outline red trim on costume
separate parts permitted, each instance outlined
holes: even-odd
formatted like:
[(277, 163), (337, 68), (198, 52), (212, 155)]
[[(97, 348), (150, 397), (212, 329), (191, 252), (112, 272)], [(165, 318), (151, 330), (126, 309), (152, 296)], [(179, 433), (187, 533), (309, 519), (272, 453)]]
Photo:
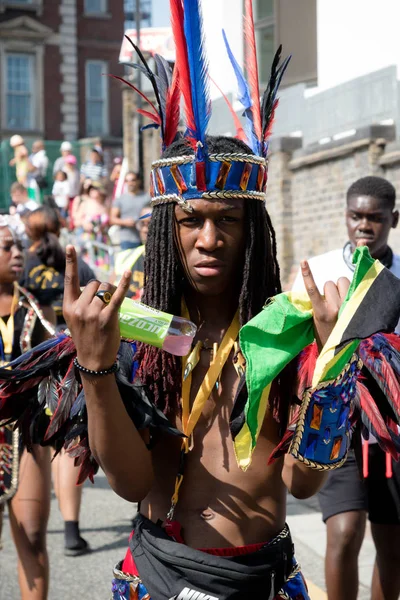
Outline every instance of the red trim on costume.
[[(205, 553), (212, 555), (224, 557), (230, 557), (246, 555), (253, 553), (261, 549), (267, 542), (260, 542), (262, 543), (251, 544), (243, 546), (222, 548), (200, 548), (199, 550)], [(122, 571), (131, 575), (140, 577), (136, 565), (130, 549), (128, 547), (122, 566)], [(131, 541), (134, 531), (132, 531), (129, 538)]]

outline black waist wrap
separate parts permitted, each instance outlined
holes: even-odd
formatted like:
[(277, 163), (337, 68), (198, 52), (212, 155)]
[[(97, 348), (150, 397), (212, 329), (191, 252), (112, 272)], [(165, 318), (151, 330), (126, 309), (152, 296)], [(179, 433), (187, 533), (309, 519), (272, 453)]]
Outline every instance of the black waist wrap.
[(168, 536), (163, 529), (146, 518), (139, 514), (134, 521), (134, 533), (130, 543), (130, 548), (141, 579), (151, 596), (152, 600), (185, 600), (192, 597), (198, 600), (246, 600), (256, 598), (268, 600), (274, 598), (285, 582), (292, 569), (293, 553), (293, 545), (287, 525), (278, 536), (255, 552), (249, 554), (230, 557), (215, 556), (173, 541)]

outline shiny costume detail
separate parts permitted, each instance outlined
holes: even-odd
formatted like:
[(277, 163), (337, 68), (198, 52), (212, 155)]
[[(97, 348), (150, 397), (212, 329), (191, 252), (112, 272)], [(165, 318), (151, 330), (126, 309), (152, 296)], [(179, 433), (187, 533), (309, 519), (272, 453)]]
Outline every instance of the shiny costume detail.
[[(120, 570), (121, 562), (114, 569), (114, 577), (112, 581), (112, 593), (111, 600), (151, 600), (151, 597), (142, 581), (138, 576), (128, 574)], [(310, 600), (306, 585), (298, 564), (294, 561), (293, 570), (287, 581), (278, 593), (273, 600)], [(260, 598), (260, 600), (269, 600), (266, 598), (264, 599)]]
[[(129, 549), (124, 560), (114, 567), (114, 578), (112, 584), (112, 600), (121, 600), (140, 599), (149, 600), (151, 596), (141, 578), (136, 564)], [(200, 550), (209, 557), (224, 557), (230, 559), (243, 557), (246, 564), (246, 557), (254, 558), (260, 552), (267, 547), (271, 551), (275, 547), (279, 548), (282, 543), (291, 539), (288, 525), (269, 542), (240, 547), (206, 549)], [(307, 588), (299, 566), (295, 559), (290, 559), (289, 574), (284, 578), (284, 582), (278, 593), (273, 591), (266, 596), (256, 596), (268, 600), (309, 600)], [(174, 594), (173, 598), (186, 598), (186, 590), (208, 587), (207, 581), (211, 587), (216, 580), (211, 576), (210, 580), (207, 575), (199, 579), (200, 585), (188, 583), (184, 590), (180, 591), (181, 586), (186, 584), (172, 583), (173, 588), (164, 590), (167, 598)], [(199, 596), (192, 596), (198, 598), (213, 598), (220, 593), (211, 590), (207, 592), (199, 592)], [(232, 593), (235, 598), (244, 596), (236, 591)], [(272, 580), (276, 591), (277, 581), (272, 573)], [(230, 598), (229, 590), (224, 591), (224, 598)], [(214, 569), (216, 578), (217, 569), (221, 564), (217, 563)], [(265, 568), (268, 568), (268, 559)], [(229, 561), (226, 566), (229, 568)]]

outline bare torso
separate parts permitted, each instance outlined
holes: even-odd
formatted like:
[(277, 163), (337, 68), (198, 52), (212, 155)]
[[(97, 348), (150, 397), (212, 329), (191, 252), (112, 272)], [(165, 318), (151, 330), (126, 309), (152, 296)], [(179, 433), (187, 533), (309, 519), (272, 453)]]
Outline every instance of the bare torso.
[[(214, 388), (195, 429), (193, 448), (187, 456), (184, 479), (179, 496), (179, 501), (174, 517), (181, 523), (186, 544), (196, 548), (228, 547), (268, 541), (284, 527), (286, 513), (286, 490), (281, 477), (282, 459), (267, 467), (268, 458), (279, 440), (278, 425), (268, 412), (264, 422), (250, 468), (244, 473), (237, 465), (229, 429), (229, 418), (239, 380), (230, 356), (223, 371), (218, 391)], [(159, 519), (164, 520), (170, 508), (179, 461), (181, 441), (165, 435), (153, 450), (154, 486), (141, 505), (141, 512), (155, 522)], [(209, 364), (208, 352), (202, 352), (202, 358), (193, 373), (191, 398), (192, 402)], [(182, 425), (177, 421), (178, 428)]]

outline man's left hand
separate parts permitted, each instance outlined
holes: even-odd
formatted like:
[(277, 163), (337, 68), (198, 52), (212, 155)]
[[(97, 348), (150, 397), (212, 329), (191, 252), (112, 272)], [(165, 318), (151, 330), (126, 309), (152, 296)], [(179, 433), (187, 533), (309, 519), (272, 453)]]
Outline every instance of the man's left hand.
[(344, 277), (340, 278), (336, 284), (331, 281), (326, 282), (324, 286), (324, 295), (321, 295), (315, 283), (311, 270), (307, 261), (301, 261), (301, 270), (304, 284), (312, 305), (316, 340), (320, 350), (324, 346), (337, 322), (339, 310), (346, 296), (350, 283), (348, 279)]

